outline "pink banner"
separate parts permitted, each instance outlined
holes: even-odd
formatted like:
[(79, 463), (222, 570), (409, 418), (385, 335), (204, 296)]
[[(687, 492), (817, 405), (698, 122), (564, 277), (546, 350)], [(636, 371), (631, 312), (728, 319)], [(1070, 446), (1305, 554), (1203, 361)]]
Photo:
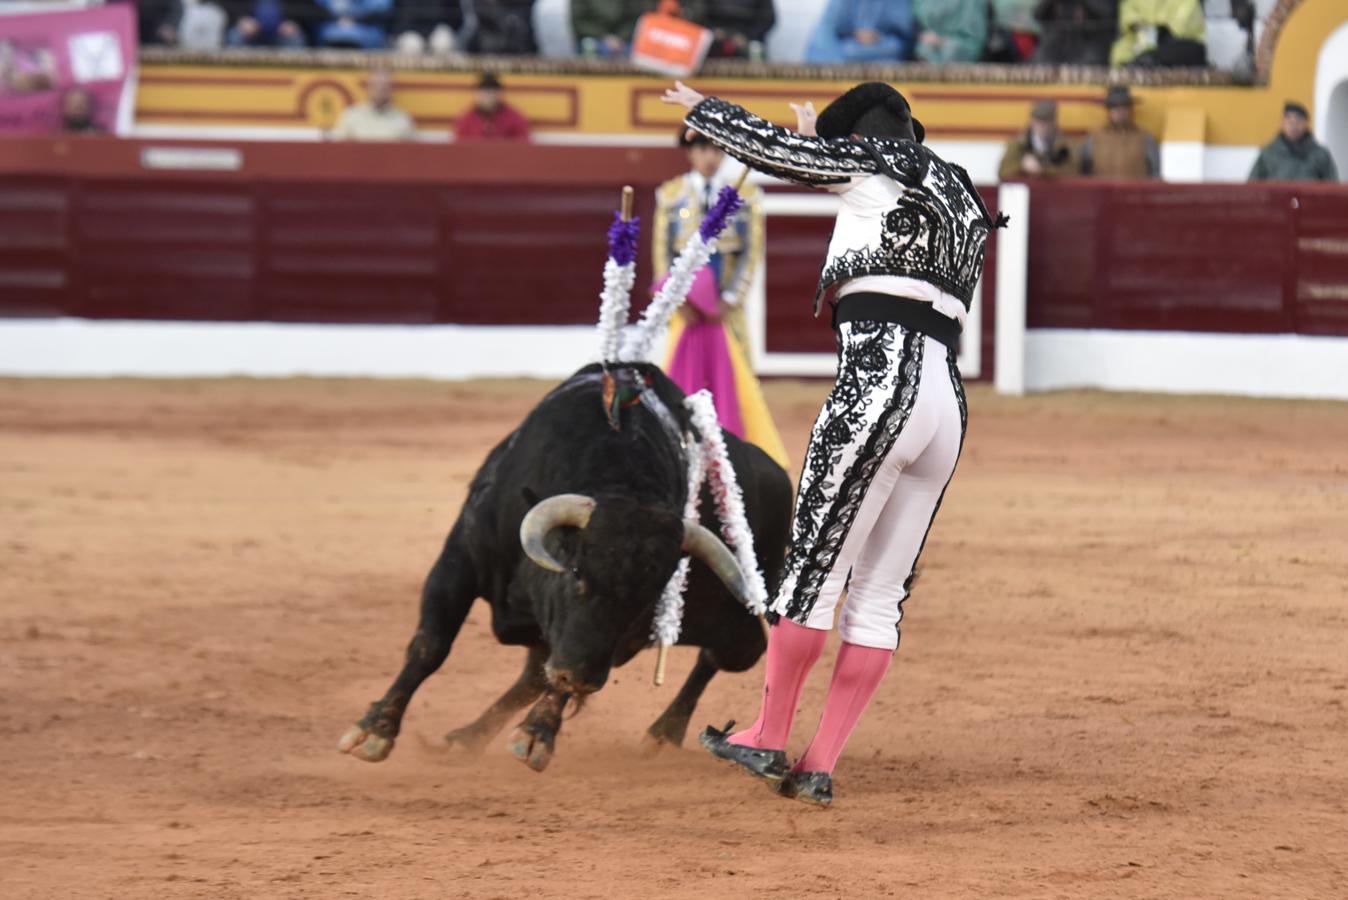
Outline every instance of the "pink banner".
[(137, 53), (135, 9), (131, 3), (47, 13), (0, 15), (0, 134), (65, 131), (118, 133), (120, 125), (129, 124)]

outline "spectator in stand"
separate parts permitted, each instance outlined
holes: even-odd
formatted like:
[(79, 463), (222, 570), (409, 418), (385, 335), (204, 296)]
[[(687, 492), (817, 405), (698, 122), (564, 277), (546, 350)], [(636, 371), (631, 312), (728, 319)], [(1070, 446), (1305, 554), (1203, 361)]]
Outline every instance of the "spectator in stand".
[(572, 29), (580, 55), (593, 58), (627, 57), (637, 20), (642, 15), (655, 9), (657, 5), (656, 0), (571, 0)]
[(348, 47), (362, 49), (381, 49), (387, 44), (386, 28), (392, 13), (393, 0), (316, 0), (317, 4), (329, 13), (331, 19), (322, 23), (318, 29), (318, 44), (329, 47)]
[(96, 100), (92, 93), (84, 87), (72, 87), (63, 94), (61, 103), (62, 117), (62, 130), (67, 133), (103, 134), (105, 129), (95, 122)]
[(1040, 0), (992, 0), (988, 44), (983, 59), (990, 62), (1019, 63), (1031, 59), (1039, 42), (1040, 26), (1033, 14)]
[(914, 0), (913, 12), (918, 24), (918, 37), (915, 49), (915, 57), (922, 61), (935, 63), (976, 62), (981, 58), (987, 38), (988, 0)]
[(473, 106), (459, 118), (456, 124), (456, 140), (460, 142), (480, 140), (504, 140), (529, 141), (530, 127), (527, 119), (517, 110), (503, 100), (503, 86), (494, 74), (486, 73), (480, 78), (474, 95)]
[(1118, 0), (1040, 0), (1034, 14), (1042, 26), (1040, 41), (1032, 61), (1037, 63), (1064, 65), (1107, 65), (1118, 25)]
[(915, 31), (912, 0), (830, 0), (806, 47), (805, 62), (815, 64), (899, 61), (911, 58)]
[(1301, 104), (1293, 100), (1285, 103), (1281, 130), (1275, 139), (1262, 149), (1249, 175), (1249, 181), (1314, 181), (1337, 182), (1339, 177), (1334, 160), (1326, 148), (1318, 143), (1308, 131), (1308, 110)]
[(137, 0), (136, 5), (137, 9), (140, 41), (141, 45), (159, 44), (176, 45), (178, 40), (177, 27), (182, 15), (181, 3), (176, 0)]
[(407, 113), (395, 107), (392, 102), (394, 82), (391, 72), (384, 68), (375, 68), (368, 77), (368, 100), (352, 105), (343, 111), (332, 131), (331, 137), (336, 140), (381, 141), (411, 140), (415, 134), (415, 127), (412, 119)]
[(181, 0), (181, 17), (177, 20), (176, 41), (179, 46), (190, 49), (201, 50), (216, 50), (224, 45), (229, 16), (219, 4), (202, 0)]
[(392, 32), (396, 35), (395, 45), (401, 54), (418, 55), (428, 51), (440, 55), (448, 55), (461, 48), (457, 33), (464, 29), (465, 15), (461, 0), (405, 0), (395, 6), (396, 13)]
[(538, 52), (532, 21), (534, 0), (461, 0), (465, 24), (460, 34), (460, 45), (470, 53), (500, 55), (530, 55)]
[(1075, 174), (1078, 169), (1076, 156), (1070, 143), (1057, 129), (1057, 102), (1046, 98), (1035, 103), (1027, 130), (1008, 141), (999, 169), (999, 175), (1002, 180), (1061, 176)]
[(1206, 66), (1205, 30), (1206, 22), (1200, 0), (1122, 0), (1119, 10), (1119, 36), (1113, 47), (1110, 57), (1111, 65), (1166, 66)]
[(687, 0), (682, 7), (686, 18), (713, 31), (713, 39), (707, 58), (737, 58), (764, 59), (766, 37), (776, 20), (773, 0)]
[(1108, 88), (1104, 102), (1108, 118), (1108, 125), (1089, 134), (1080, 150), (1081, 174), (1112, 178), (1156, 178), (1160, 176), (1160, 162), (1158, 145), (1153, 136), (1136, 125), (1134, 121), (1133, 108), (1136, 102), (1127, 86), (1119, 85)]
[(305, 18), (311, 18), (316, 11), (312, 2), (305, 0), (258, 0), (242, 6), (244, 10), (237, 18), (227, 34), (227, 45), (256, 47), (267, 46), (297, 48), (307, 45), (306, 34), (299, 23)]
[[(272, 23), (273, 17), (278, 27), (289, 15), (275, 10), (284, 7), (307, 7), (311, 14), (317, 11), (311, 0), (138, 0), (137, 7), (141, 44), (158, 43), (200, 49), (215, 49), (226, 45), (263, 45), (265, 40), (243, 40), (253, 29), (247, 25), (235, 41), (235, 33), (239, 25), (251, 19), (254, 27), (260, 22)], [(268, 45), (287, 45), (273, 39)], [(304, 33), (296, 29), (302, 46)], [(233, 30), (228, 24), (232, 21), (238, 23)]]

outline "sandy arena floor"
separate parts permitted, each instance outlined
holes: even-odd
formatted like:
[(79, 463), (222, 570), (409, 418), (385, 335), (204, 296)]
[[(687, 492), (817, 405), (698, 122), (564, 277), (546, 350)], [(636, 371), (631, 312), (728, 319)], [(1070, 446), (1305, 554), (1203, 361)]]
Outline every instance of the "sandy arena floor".
[[(564, 728), (551, 769), (538, 776), (494, 748), (478, 760), (447, 757), (438, 736), (470, 720), (515, 677), (523, 651), (496, 646), (480, 604), (446, 665), (416, 697), (394, 756), (374, 766), (337, 754), (335, 740), (392, 679), (414, 624), (419, 587), (483, 454), (546, 389), (540, 382), (0, 382), (0, 714), (6, 751), (0, 821), (0, 898), (413, 898), (1004, 897), (1345, 898), (1348, 880), (1348, 405), (1071, 394), (1012, 400), (973, 390), (969, 444), (925, 557), (924, 579), (908, 606), (903, 651), (839, 767), (839, 803), (826, 813), (781, 799), (690, 749), (641, 759), (637, 739), (675, 690), (650, 686), (654, 654), (640, 656)], [(772, 383), (768, 394), (797, 460), (824, 384)], [(754, 716), (758, 672), (714, 681), (694, 724)], [(810, 682), (793, 749), (808, 740), (827, 681), (831, 651)], [(671, 670), (681, 680), (692, 651), (677, 651)]]

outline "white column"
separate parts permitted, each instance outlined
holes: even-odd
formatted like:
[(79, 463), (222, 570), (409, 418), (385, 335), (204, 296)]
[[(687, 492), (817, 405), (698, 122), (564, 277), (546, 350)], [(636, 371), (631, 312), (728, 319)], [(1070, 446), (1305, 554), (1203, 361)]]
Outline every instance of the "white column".
[(1009, 217), (1009, 225), (998, 233), (995, 296), (995, 317), (996, 325), (994, 386), (999, 393), (1021, 395), (1025, 392), (1025, 358), (1026, 294), (1028, 262), (1029, 204), (1030, 194), (1028, 184), (1002, 184), (999, 189), (998, 208)]
[(1202, 142), (1192, 141), (1167, 141), (1160, 144), (1160, 153), (1161, 175), (1165, 181), (1176, 183), (1201, 183), (1205, 177), (1204, 165), (1206, 147)]
[(982, 340), (983, 278), (981, 274), (973, 291), (972, 299), (963, 330), (957, 362), (962, 377), (966, 379), (976, 379), (981, 375), (982, 365), (981, 354)]

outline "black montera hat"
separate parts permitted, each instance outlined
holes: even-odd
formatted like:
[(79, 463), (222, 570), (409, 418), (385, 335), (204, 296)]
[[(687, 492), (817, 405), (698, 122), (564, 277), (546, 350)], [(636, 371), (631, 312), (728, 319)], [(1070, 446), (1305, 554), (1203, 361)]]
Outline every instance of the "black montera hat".
[(500, 90), (503, 86), (497, 75), (491, 72), (486, 72), (481, 75), (476, 86), (478, 89), (495, 90)]
[(1302, 104), (1296, 101), (1285, 101), (1284, 110), (1284, 114), (1294, 113), (1300, 115), (1301, 117), (1309, 119), (1309, 114), (1307, 108)]
[(920, 143), (924, 140), (925, 130), (919, 120), (912, 116), (911, 109), (906, 99), (898, 90), (883, 82), (866, 82), (852, 88), (836, 99), (817, 117), (816, 130), (819, 136), (827, 138), (845, 137), (854, 133), (859, 120), (868, 113), (875, 111), (887, 112), (899, 123), (911, 121), (916, 139)]

